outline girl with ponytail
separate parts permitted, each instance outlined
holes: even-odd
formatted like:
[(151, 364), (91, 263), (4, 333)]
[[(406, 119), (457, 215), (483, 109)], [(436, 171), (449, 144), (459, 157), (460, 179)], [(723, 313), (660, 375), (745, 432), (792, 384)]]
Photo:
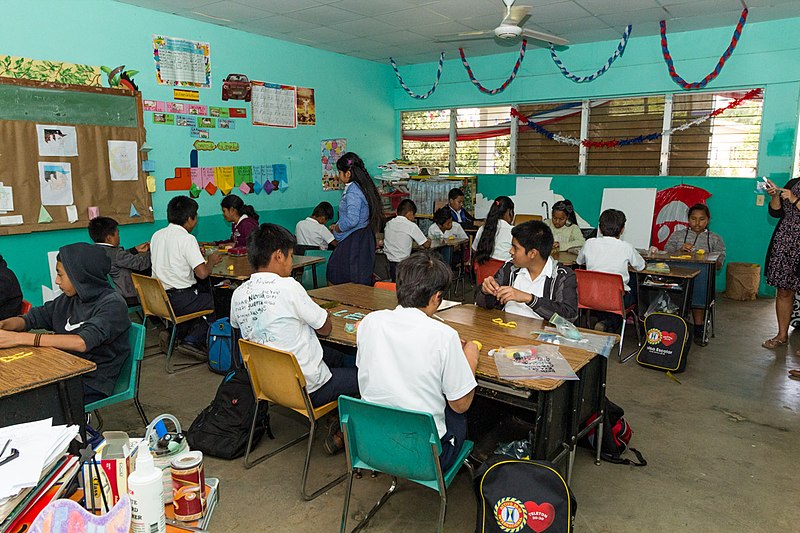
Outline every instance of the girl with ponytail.
[(577, 219), (572, 202), (568, 200), (563, 200), (555, 203), (552, 208), (551, 218), (545, 221), (552, 232), (554, 237), (554, 250), (578, 253), (585, 243), (585, 239), (577, 223)]
[(510, 250), (512, 237), (511, 233), (514, 216), (514, 203), (508, 196), (499, 196), (492, 204), (484, 224), (477, 232), (473, 246), (475, 253), (475, 259), (478, 264), (483, 264), (492, 259), (506, 262), (511, 260)]
[(361, 158), (355, 153), (349, 152), (342, 155), (336, 163), (340, 181), (346, 185), (339, 204), (339, 221), (330, 228), (339, 243), (330, 258), (327, 269), (328, 281), (332, 284), (353, 283), (373, 285), (373, 277), (376, 243), (376, 235), (381, 229), (383, 218), (383, 209), (378, 191)]
[(245, 204), (241, 198), (233, 194), (229, 194), (222, 199), (221, 206), (224, 219), (232, 225), (232, 231), (230, 239), (223, 241), (218, 241), (214, 243), (218, 245), (231, 243), (234, 248), (246, 247), (248, 237), (252, 231), (258, 228), (258, 224), (259, 216), (252, 206)]

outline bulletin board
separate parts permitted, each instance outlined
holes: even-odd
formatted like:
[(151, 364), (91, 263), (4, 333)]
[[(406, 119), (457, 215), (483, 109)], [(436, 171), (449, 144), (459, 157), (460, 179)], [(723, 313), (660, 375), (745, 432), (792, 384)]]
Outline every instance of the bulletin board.
[[(101, 216), (113, 217), (121, 224), (153, 222), (151, 198), (141, 164), (147, 153), (140, 151), (146, 140), (140, 93), (127, 90), (82, 86), (8, 78), (0, 78), (0, 182), (13, 188), (13, 210), (0, 215), (0, 219), (7, 216), (22, 215), (23, 223), (19, 225), (6, 225), (0, 222), (0, 235), (86, 227), (89, 219), (88, 207), (97, 207)], [(69, 223), (66, 205), (44, 205), (53, 221), (39, 224), (40, 212), (45, 194), (40, 187), (41, 166), (51, 169), (67, 163), (71, 172), (72, 202), (77, 212), (77, 222)], [(59, 126), (72, 137), (74, 155), (41, 155), (42, 125)], [(108, 141), (134, 141), (137, 149), (126, 158), (128, 181), (112, 181)], [(48, 140), (53, 138), (52, 132), (60, 129), (50, 128)], [(119, 165), (115, 165), (115, 175), (119, 177)], [(139, 216), (133, 216), (132, 204)]]

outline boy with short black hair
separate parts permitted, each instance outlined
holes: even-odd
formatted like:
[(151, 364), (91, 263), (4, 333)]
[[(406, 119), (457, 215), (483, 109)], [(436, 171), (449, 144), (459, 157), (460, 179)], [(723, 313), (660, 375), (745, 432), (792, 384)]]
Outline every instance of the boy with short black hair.
[(461, 341), (457, 332), (449, 326), (433, 317), (451, 280), (451, 270), (431, 252), (423, 251), (414, 254), (398, 265), (397, 296), (399, 305), (393, 310), (373, 311), (362, 320), (357, 331), (357, 360), (359, 389), (364, 400), (387, 406), (430, 413), (434, 418), (442, 446), (440, 461), (442, 470), (446, 471), (455, 461), (466, 437), (466, 420), (464, 414), (471, 405), (477, 385), (475, 378), (479, 351), (477, 343)]
[(132, 272), (149, 274), (151, 267), (150, 247), (149, 243), (144, 243), (126, 250), (120, 246), (120, 235), (117, 221), (109, 217), (96, 217), (88, 223), (88, 232), (91, 239), (97, 244), (102, 246), (111, 261), (111, 267), (110, 276), (117, 290), (124, 298), (129, 307), (140, 304), (131, 277)]
[(18, 279), (12, 270), (9, 269), (7, 263), (0, 254), (0, 320), (17, 316), (20, 314), (23, 297)]
[[(167, 209), (168, 226), (156, 232), (151, 239), (151, 259), (153, 276), (160, 280), (166, 291), (176, 316), (215, 309), (209, 282), (200, 283), (211, 275), (213, 267), (221, 261), (221, 256), (215, 253), (204, 258), (196, 239), (190, 232), (197, 226), (198, 203), (187, 196), (176, 196), (169, 201)], [(178, 326), (177, 337), (184, 340), (181, 349), (199, 357), (207, 357), (207, 336), (209, 321), (213, 321), (213, 314), (204, 316)], [(166, 346), (169, 339), (165, 331), (160, 338), (162, 350), (166, 351)]]
[(384, 232), (384, 252), (389, 263), (390, 279), (396, 281), (396, 270), (398, 263), (410, 256), (414, 243), (425, 248), (430, 248), (431, 242), (414, 221), (417, 210), (415, 203), (409, 199), (404, 199), (399, 204), (397, 210), (397, 216), (387, 222)]
[[(576, 262), (584, 265), (589, 270), (618, 274), (622, 277), (623, 285), (625, 290), (624, 303), (626, 307), (633, 303), (635, 296), (635, 292), (631, 290), (630, 282), (629, 266), (638, 271), (644, 270), (646, 262), (631, 244), (619, 238), (625, 230), (626, 217), (623, 212), (615, 209), (607, 209), (600, 215), (599, 224), (599, 231), (601, 236), (587, 240), (577, 257)], [(595, 329), (602, 331), (613, 331), (621, 327), (621, 316), (607, 313), (604, 318), (595, 325)]]
[[(107, 279), (111, 264), (104, 251), (97, 246), (87, 243), (77, 243), (61, 247), (57, 256), (55, 282), (64, 293), (40, 307), (33, 307), (27, 314), (0, 321), (0, 348), (20, 346), (42, 346), (59, 348), (89, 360), (97, 365), (95, 370), (83, 376), (84, 404), (89, 404), (112, 394), (122, 367), (130, 354), (129, 336), (130, 320), (127, 307), (122, 296), (109, 286)], [(55, 334), (26, 333), (31, 330), (49, 330)]]
[(448, 204), (453, 220), (461, 225), (464, 229), (470, 229), (474, 227), (474, 219), (463, 207), (465, 195), (462, 189), (458, 188), (452, 188), (448, 194)]
[(433, 224), (429, 227), (428, 236), (431, 239), (467, 239), (467, 236), (462, 227), (458, 222), (454, 222), (449, 207), (445, 206), (436, 211), (433, 216)]
[(476, 295), (476, 304), (488, 308), (501, 308), (510, 313), (549, 320), (556, 314), (570, 321), (574, 321), (578, 315), (577, 281), (574, 271), (556, 262), (551, 256), (554, 240), (552, 232), (543, 221), (529, 221), (513, 227), (512, 233), (511, 261), (504, 264), (493, 277), (487, 277)]
[(316, 249), (325, 250), (336, 245), (336, 240), (326, 225), (334, 216), (334, 211), (332, 205), (327, 202), (321, 202), (314, 209), (310, 217), (305, 218), (297, 223), (295, 228), (295, 232), (298, 248), (303, 252), (308, 249)]

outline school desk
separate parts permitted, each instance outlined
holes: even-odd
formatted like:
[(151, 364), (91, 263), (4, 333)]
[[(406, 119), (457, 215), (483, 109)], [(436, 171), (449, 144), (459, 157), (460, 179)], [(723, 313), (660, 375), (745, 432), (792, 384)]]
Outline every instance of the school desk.
[[(222, 278), (241, 281), (247, 280), (253, 272), (253, 270), (248, 261), (247, 256), (232, 256), (225, 253), (222, 257), (222, 261), (213, 268), (211, 276), (217, 278)], [(293, 273), (301, 271), (307, 266), (311, 266), (314, 288), (318, 287), (316, 265), (325, 261), (325, 257), (303, 256), (293, 255), (293, 262), (292, 269)]]
[(307, 292), (312, 298), (339, 302), (342, 304), (359, 307), (369, 310), (394, 309), (397, 305), (396, 293), (390, 290), (384, 289), (380, 289), (368, 286), (351, 283), (342, 284), (314, 289)]
[(53, 424), (79, 425), (81, 434), (85, 441), (85, 428), (86, 420), (84, 411), (82, 375), (96, 369), (95, 363), (51, 347), (14, 347), (0, 350), (0, 427), (53, 417)]
[(431, 239), (431, 244), (430, 249), (433, 250), (446, 247), (451, 247), (454, 249), (460, 248), (469, 242), (469, 238), (453, 239), (440, 239)]
[(576, 265), (577, 254), (567, 251), (562, 251), (560, 252), (556, 252), (552, 257), (558, 262), (565, 266), (571, 267)]

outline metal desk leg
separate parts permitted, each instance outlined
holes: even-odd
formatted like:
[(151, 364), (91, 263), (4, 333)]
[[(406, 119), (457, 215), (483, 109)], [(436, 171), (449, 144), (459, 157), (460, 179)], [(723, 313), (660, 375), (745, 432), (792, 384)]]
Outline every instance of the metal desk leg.
[(312, 273), (313, 285), (315, 289), (318, 288), (318, 284), (316, 267), (317, 263), (315, 263), (311, 265), (312, 269)]

